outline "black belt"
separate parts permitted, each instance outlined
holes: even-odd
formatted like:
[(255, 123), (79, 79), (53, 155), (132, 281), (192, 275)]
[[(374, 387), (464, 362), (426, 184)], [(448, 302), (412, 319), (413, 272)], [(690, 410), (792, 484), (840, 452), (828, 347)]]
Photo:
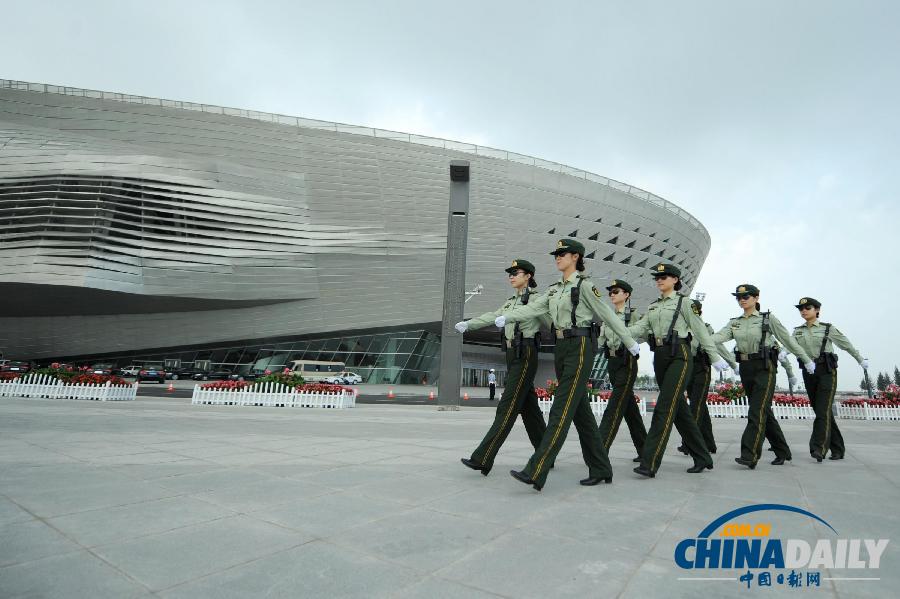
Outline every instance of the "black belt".
[(836, 363), (839, 357), (833, 353), (827, 352), (822, 354), (813, 360), (816, 364), (822, 364), (826, 363), (826, 361), (830, 360)]
[[(507, 349), (514, 349), (517, 347), (516, 343), (514, 339), (504, 339), (504, 344)], [(524, 335), (521, 340), (524, 342), (526, 341), (534, 343), (535, 339), (535, 336), (525, 337)]]
[(591, 337), (591, 327), (576, 327), (578, 328), (562, 329), (564, 330), (556, 329), (556, 335), (557, 339), (583, 337)]
[(612, 358), (614, 357), (621, 358), (625, 357), (627, 351), (623, 344), (620, 348), (616, 350), (611, 350), (608, 346), (604, 345), (604, 352), (607, 358)]
[(660, 348), (683, 345), (690, 345), (691, 341), (690, 337), (683, 338), (679, 337), (674, 337), (670, 340), (660, 339), (654, 336), (650, 336), (648, 340), (651, 350), (651, 351), (655, 351)]
[(766, 350), (750, 354), (735, 351), (735, 358), (737, 362), (746, 362), (756, 360), (762, 360), (771, 358), (771, 348)]

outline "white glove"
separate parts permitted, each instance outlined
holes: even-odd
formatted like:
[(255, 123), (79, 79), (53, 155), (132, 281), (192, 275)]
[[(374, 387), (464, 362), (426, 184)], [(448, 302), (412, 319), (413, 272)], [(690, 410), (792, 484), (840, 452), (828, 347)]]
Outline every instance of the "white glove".
[(501, 315), (496, 318), (494, 322), (496, 327), (499, 328), (504, 328), (506, 323), (506, 317)]
[(723, 359), (721, 358), (712, 364), (713, 368), (715, 368), (717, 372), (722, 372), (728, 369), (729, 367), (728, 363)]
[(811, 375), (815, 373), (816, 366), (814, 361), (810, 361), (804, 364), (804, 366), (805, 370)]
[(629, 347), (628, 350), (633, 356), (639, 356), (640, 350), (640, 344), (636, 342), (635, 342), (633, 346)]
[(781, 350), (778, 355), (778, 362), (783, 362), (786, 358), (787, 360), (788, 353), (786, 349), (781, 349)]
[(798, 381), (796, 377), (797, 376), (789, 376), (789, 385), (792, 387), (796, 386)]
[(869, 366), (869, 360), (865, 358), (861, 361), (861, 366), (864, 370), (868, 370)]
[(462, 334), (466, 332), (468, 328), (468, 324), (466, 321), (462, 321), (455, 324), (454, 327), (458, 332)]

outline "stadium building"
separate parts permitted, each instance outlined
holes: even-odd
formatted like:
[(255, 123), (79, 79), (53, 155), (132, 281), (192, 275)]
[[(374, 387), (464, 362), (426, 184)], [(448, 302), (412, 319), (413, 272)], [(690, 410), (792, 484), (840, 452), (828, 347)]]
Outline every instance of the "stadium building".
[[(484, 288), (465, 304), (467, 318), (495, 308), (511, 294), (503, 268), (512, 256), (533, 260), (541, 288), (559, 278), (548, 252), (560, 237), (573, 237), (586, 244), (588, 272), (600, 283), (620, 277), (635, 285), (634, 306), (646, 306), (656, 295), (647, 267), (661, 260), (680, 266), (689, 293), (710, 248), (709, 234), (697, 219), (668, 201), (624, 183), (548, 161), (501, 150), (411, 134), (218, 106), (0, 79), (0, 349), (6, 358), (77, 361), (116, 360), (120, 365), (165, 359), (171, 365), (202, 362), (239, 371), (279, 367), (295, 359), (339, 360), (371, 382), (408, 383), (433, 382), (437, 375), (447, 230), (448, 164), (453, 158), (471, 161), (466, 289)], [(504, 368), (494, 330), (466, 335), (464, 383), (480, 383), (488, 367)]]

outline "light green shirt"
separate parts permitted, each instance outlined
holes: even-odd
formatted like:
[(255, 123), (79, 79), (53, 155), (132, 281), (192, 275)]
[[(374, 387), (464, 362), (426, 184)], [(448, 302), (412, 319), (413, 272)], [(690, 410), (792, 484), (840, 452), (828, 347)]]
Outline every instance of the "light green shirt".
[[(785, 370), (788, 377), (790, 378), (794, 377), (794, 371), (789, 359), (787, 357), (778, 360), (779, 362)], [(777, 343), (773, 346), (780, 351), (781, 349)]]
[(515, 307), (510, 313), (504, 315), (508, 324), (547, 315), (555, 327), (560, 330), (572, 328), (572, 313), (571, 292), (581, 279), (579, 303), (575, 315), (575, 326), (580, 328), (590, 326), (597, 316), (606, 325), (629, 347), (635, 345), (635, 340), (611, 307), (601, 300), (602, 296), (598, 289), (590, 282), (590, 277), (575, 272), (569, 277), (550, 286), (546, 292), (530, 300), (528, 305)]
[(712, 362), (718, 361), (720, 356), (705, 324), (692, 308), (693, 304), (689, 298), (683, 297), (680, 312), (676, 317), (679, 294), (673, 293), (668, 296), (660, 297), (649, 306), (646, 315), (637, 322), (629, 326), (630, 332), (643, 340), (647, 340), (651, 334), (658, 340), (664, 340), (667, 336), (674, 317), (673, 335), (681, 339), (686, 339), (690, 333), (698, 342), (698, 347), (702, 347)]
[[(492, 312), (488, 312), (467, 321), (469, 330), (476, 330), (494, 324), (494, 320), (499, 316), (508, 314), (515, 308), (522, 305), (523, 293), (518, 293), (504, 302), (500, 308)], [(519, 321), (519, 329), (525, 338), (532, 338), (542, 327), (549, 328), (550, 322), (549, 316), (544, 315)], [(508, 322), (504, 328), (504, 334), (507, 339), (512, 339), (515, 331), (515, 323)], [(531, 291), (528, 306), (541, 295)]]
[[(622, 341), (619, 335), (604, 323), (598, 337), (598, 344), (601, 348), (605, 345), (612, 351), (618, 351), (622, 346)], [(615, 309), (614, 312), (619, 319), (625, 324), (626, 308), (624, 305), (622, 310)], [(640, 317), (636, 312), (632, 311), (630, 315), (630, 321), (637, 321)]]
[[(714, 341), (719, 354), (729, 365), (733, 370), (737, 370), (738, 365), (737, 364), (723, 343)], [(699, 339), (696, 337), (692, 337), (690, 348), (693, 355), (696, 355), (700, 345)], [(714, 336), (714, 331), (711, 325), (704, 323), (708, 333), (710, 336)]]
[[(761, 351), (760, 344), (762, 333), (763, 315), (755, 309), (750, 315), (743, 315), (733, 318), (718, 332), (712, 338), (717, 342), (723, 342), (734, 340), (737, 351), (744, 354), (754, 354)], [(804, 364), (810, 361), (808, 355), (798, 343), (793, 339), (780, 321), (775, 315), (770, 313), (768, 318), (769, 330), (765, 339), (765, 348), (770, 348), (776, 344), (776, 340), (781, 342), (789, 352), (798, 357)]]
[[(795, 328), (792, 336), (808, 355), (814, 358), (819, 357), (825, 330), (825, 324), (816, 319), (810, 324), (805, 323)], [(833, 353), (833, 344), (850, 354), (858, 363), (862, 363), (863, 358), (845, 335), (832, 324), (825, 348), (825, 353)]]

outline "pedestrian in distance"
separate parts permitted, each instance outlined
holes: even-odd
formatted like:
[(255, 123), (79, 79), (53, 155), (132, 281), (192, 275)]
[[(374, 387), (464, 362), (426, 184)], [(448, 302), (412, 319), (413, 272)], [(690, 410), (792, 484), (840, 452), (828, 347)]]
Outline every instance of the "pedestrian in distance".
[(686, 472), (694, 474), (713, 469), (713, 462), (685, 400), (685, 390), (688, 376), (692, 368), (691, 337), (697, 337), (700, 345), (712, 360), (712, 366), (721, 371), (729, 366), (718, 354), (710, 335), (689, 299), (678, 292), (682, 287), (680, 270), (672, 264), (658, 263), (651, 271), (661, 296), (648, 307), (647, 315), (628, 328), (636, 337), (647, 341), (654, 354), (654, 370), (659, 388), (659, 393), (639, 466), (633, 472), (653, 479), (659, 468), (674, 423), (682, 434), (684, 443), (695, 462)]
[(612, 482), (612, 470), (589, 400), (587, 384), (597, 347), (597, 328), (593, 323), (597, 317), (621, 338), (626, 348), (635, 356), (640, 348), (622, 322), (608, 305), (601, 301), (601, 293), (584, 272), (584, 245), (574, 239), (560, 239), (553, 253), (557, 268), (562, 274), (562, 279), (550, 286), (548, 290), (525, 306), (518, 306), (508, 314), (499, 316), (494, 323), (499, 327), (539, 317), (549, 316), (552, 322), (555, 339), (554, 361), (558, 384), (548, 419), (546, 432), (539, 446), (521, 471), (511, 470), (510, 475), (540, 491), (546, 482), (549, 466), (553, 463), (565, 440), (570, 425), (574, 423), (579, 436), (583, 459), (588, 466), (589, 476), (579, 482), (586, 486)]
[[(533, 446), (537, 449), (547, 428), (539, 406), (533, 382), (537, 369), (541, 325), (550, 319), (537, 317), (506, 326), (501, 333), (501, 349), (505, 354), (507, 369), (507, 384), (498, 403), (493, 423), (482, 441), (469, 458), (461, 458), (463, 464), (487, 476), (502, 445), (512, 429), (519, 415), (522, 419), (528, 436)], [(538, 286), (534, 279), (535, 268), (531, 261), (516, 258), (506, 270), (510, 284), (515, 291), (514, 295), (506, 300), (500, 308), (455, 325), (456, 330), (461, 333), (493, 325), (496, 317), (509, 312), (517, 306), (526, 305), (536, 295), (532, 290)], [(492, 399), (496, 381), (493, 368), (489, 375)]]
[(760, 313), (759, 295), (761, 290), (750, 284), (740, 284), (733, 294), (743, 311), (741, 315), (732, 319), (713, 336), (714, 340), (722, 343), (735, 340), (735, 358), (739, 365), (739, 374), (749, 405), (747, 423), (741, 439), (741, 455), (734, 460), (739, 464), (754, 469), (761, 456), (763, 438), (768, 438), (776, 455), (772, 465), (781, 465), (792, 459), (791, 451), (778, 422), (770, 406), (775, 389), (779, 350), (775, 347), (776, 339), (782, 343), (787, 350), (799, 358), (806, 369), (812, 373), (814, 366), (803, 349), (790, 335), (778, 318), (769, 311)]
[(494, 401), (496, 392), (496, 377), (494, 369), (490, 369), (488, 375), (489, 397), (489, 401)]

